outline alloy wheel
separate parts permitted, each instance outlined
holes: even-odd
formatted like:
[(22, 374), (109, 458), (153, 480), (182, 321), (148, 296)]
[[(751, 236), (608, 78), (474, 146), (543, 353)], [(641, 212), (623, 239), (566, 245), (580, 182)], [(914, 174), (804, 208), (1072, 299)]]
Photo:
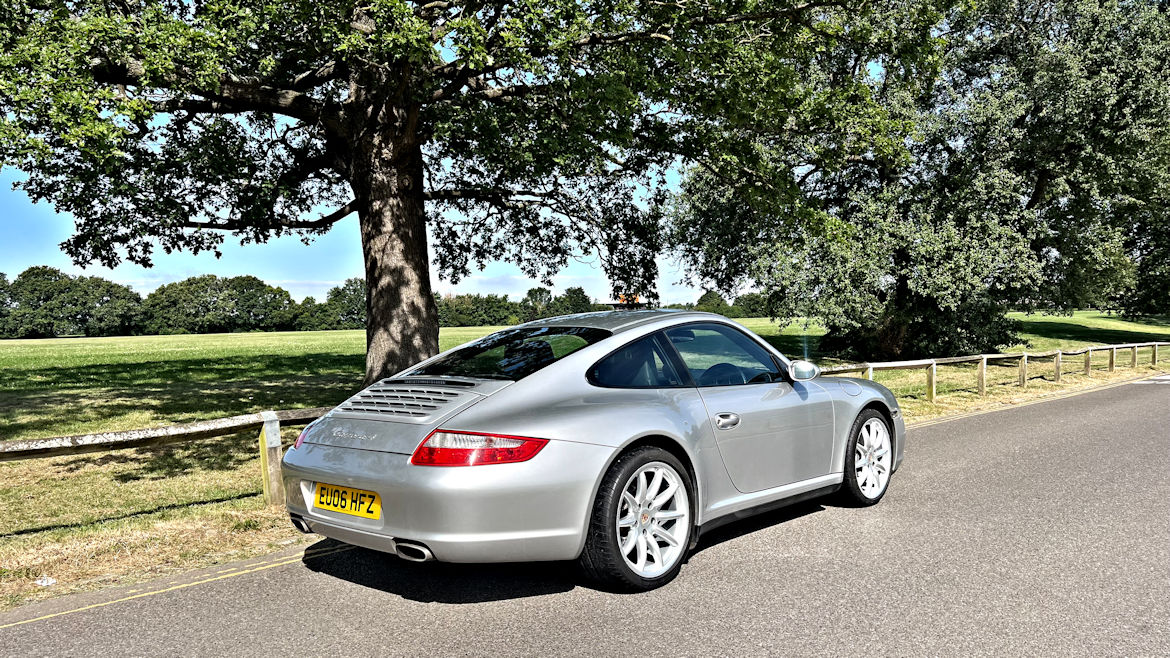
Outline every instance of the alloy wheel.
[(690, 509), (686, 488), (680, 475), (668, 464), (656, 461), (643, 465), (627, 481), (622, 489), (616, 517), (617, 535), (619, 551), (629, 568), (642, 578), (651, 579), (665, 574), (680, 560), (685, 550), (690, 524)]
[(881, 496), (889, 481), (891, 470), (891, 443), (890, 434), (886, 425), (880, 418), (870, 418), (862, 427), (856, 441), (854, 465), (856, 469), (856, 480), (858, 488), (865, 497), (872, 500)]

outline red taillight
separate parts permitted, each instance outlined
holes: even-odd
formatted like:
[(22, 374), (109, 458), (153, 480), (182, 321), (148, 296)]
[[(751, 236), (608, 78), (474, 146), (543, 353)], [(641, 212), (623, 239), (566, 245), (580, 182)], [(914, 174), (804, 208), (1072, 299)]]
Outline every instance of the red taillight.
[(307, 426), (299, 435), (292, 447), (293, 450), (300, 447), (304, 441), (309, 428)]
[(535, 456), (547, 443), (546, 439), (469, 432), (449, 431), (440, 429), (432, 432), (419, 446), (411, 457), (411, 463), (415, 465), (438, 466), (466, 466), (523, 462)]

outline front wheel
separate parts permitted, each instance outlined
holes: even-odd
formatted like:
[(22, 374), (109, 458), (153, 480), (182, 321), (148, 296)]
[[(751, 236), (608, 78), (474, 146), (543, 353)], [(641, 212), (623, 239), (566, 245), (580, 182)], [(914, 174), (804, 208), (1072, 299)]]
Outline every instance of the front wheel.
[(691, 507), (692, 485), (686, 470), (674, 456), (659, 448), (646, 446), (622, 455), (611, 467), (603, 480), (595, 502), (585, 546), (579, 562), (586, 574), (600, 584), (616, 589), (642, 591), (660, 587), (674, 578), (680, 569), (689, 545), (692, 523)]
[(851, 430), (850, 439), (846, 449), (843, 495), (846, 502), (866, 506), (878, 503), (887, 491), (893, 463), (893, 446), (890, 429), (884, 417), (875, 409), (866, 409), (857, 418)]

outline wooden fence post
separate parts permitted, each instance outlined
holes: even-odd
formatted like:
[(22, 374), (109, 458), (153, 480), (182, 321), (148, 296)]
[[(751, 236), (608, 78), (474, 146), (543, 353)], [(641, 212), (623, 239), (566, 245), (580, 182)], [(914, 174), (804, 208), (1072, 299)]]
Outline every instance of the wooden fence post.
[(936, 393), (936, 374), (937, 364), (933, 362), (927, 367), (927, 400), (933, 403), (935, 401)]
[(1018, 385), (1021, 387), (1027, 387), (1028, 369), (1028, 356), (1026, 352), (1020, 356), (1019, 366)]
[(1116, 357), (1117, 348), (1113, 347), (1109, 349), (1108, 371), (1111, 372), (1115, 371)]
[(872, 365), (868, 365), (866, 369), (866, 378), (871, 381), (874, 379), (874, 371)]
[(1135, 346), (1131, 348), (1131, 359), (1130, 368), (1137, 368), (1137, 347)]
[(1054, 356), (1054, 382), (1059, 383), (1061, 380), (1062, 358), (1062, 352), (1059, 349)]
[(1085, 354), (1084, 363), (1084, 373), (1087, 377), (1091, 375), (1092, 363), (1092, 349), (1087, 349), (1084, 354)]
[(1158, 362), (1158, 352), (1159, 346), (1156, 342), (1152, 345), (1151, 364), (1156, 366)]
[(281, 474), (281, 457), (282, 459), (280, 424), (276, 413), (272, 411), (262, 412), (263, 424), (259, 438), (259, 442), (264, 499), (266, 504), (273, 505), (282, 505), (284, 501), (284, 489)]
[(983, 396), (986, 394), (986, 376), (987, 360), (986, 356), (982, 356), (979, 363), (977, 373), (977, 381), (978, 395)]

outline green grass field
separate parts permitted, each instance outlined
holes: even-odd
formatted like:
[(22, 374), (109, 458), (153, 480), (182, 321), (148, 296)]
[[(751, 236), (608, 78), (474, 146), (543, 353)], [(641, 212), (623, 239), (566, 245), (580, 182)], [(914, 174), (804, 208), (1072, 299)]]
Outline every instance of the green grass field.
[[(305, 540), (290, 527), (281, 509), (263, 506), (256, 435), (242, 434), (151, 449), (139, 449), (0, 464), (0, 609), (56, 594), (140, 581), (171, 572), (246, 557)], [(0, 440), (137, 428), (218, 417), (266, 409), (334, 405), (357, 389), (363, 373), (363, 331), (0, 341)], [(1104, 372), (1106, 353), (1096, 356), (1092, 378), (1083, 377), (1080, 359), (1065, 361), (1063, 383), (1052, 383), (1051, 362), (1034, 364), (1028, 390), (1016, 387), (1016, 365), (989, 368), (989, 395), (975, 396), (973, 367), (967, 365), (939, 368), (938, 402), (924, 401), (925, 379), (921, 371), (880, 372), (876, 378), (897, 394), (909, 421), (1023, 401), (1045, 395), (1151, 372), (1144, 352), (1138, 372), (1128, 369), (1128, 354), (1120, 355), (1118, 372)], [(1022, 316), (1029, 350), (1038, 351), (1095, 344), (1170, 340), (1170, 323), (1131, 323), (1087, 311), (1070, 317)], [(798, 323), (782, 328), (763, 318), (741, 321), (787, 354), (829, 363), (816, 351), (823, 329)], [(496, 328), (443, 329), (439, 342), (443, 349), (471, 340)], [(32, 583), (41, 574), (58, 579), (55, 587), (41, 590)], [(285, 428), (285, 442), (295, 439), (297, 428)], [(1170, 363), (1170, 350), (1165, 350), (1162, 368)]]
[[(261, 410), (334, 405), (357, 389), (364, 367), (364, 331), (334, 331), (0, 341), (0, 439), (21, 439), (138, 428), (240, 414)], [(1073, 316), (1021, 316), (1028, 349), (1038, 351), (1094, 344), (1170, 340), (1170, 323), (1133, 323), (1095, 312), (1079, 312)], [(741, 321), (787, 354), (832, 363), (819, 355), (818, 344), (824, 329), (798, 322), (782, 328), (768, 320), (758, 318)], [(440, 334), (440, 347), (444, 350), (493, 331), (496, 327), (444, 328)], [(895, 389), (899, 374), (882, 375)], [(1011, 351), (1026, 346), (1008, 346)]]

